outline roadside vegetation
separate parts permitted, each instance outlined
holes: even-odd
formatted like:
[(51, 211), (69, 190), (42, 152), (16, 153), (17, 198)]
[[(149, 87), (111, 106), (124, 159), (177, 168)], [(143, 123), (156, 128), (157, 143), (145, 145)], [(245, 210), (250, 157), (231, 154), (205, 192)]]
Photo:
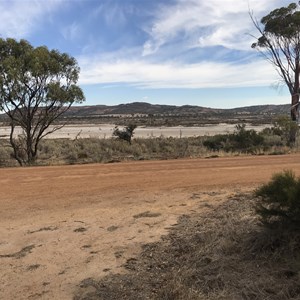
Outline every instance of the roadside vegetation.
[(286, 116), (280, 116), (275, 121), (273, 127), (264, 129), (263, 131), (259, 133), (252, 129), (247, 131), (245, 124), (240, 124), (236, 125), (236, 131), (231, 134), (221, 134), (209, 137), (202, 143), (208, 149), (214, 151), (234, 152), (238, 152), (252, 154), (261, 154), (265, 153), (272, 154), (278, 154), (286, 152), (287, 147), (291, 149), (297, 148), (297, 140), (291, 141), (291, 136), (298, 137), (299, 131), (298, 125), (296, 123)]
[[(171, 159), (190, 157), (203, 157), (211, 153), (202, 145), (203, 138), (201, 137), (176, 139), (178, 138), (165, 138), (147, 138), (143, 139), (139, 138), (132, 140), (131, 144), (124, 140), (114, 138), (102, 139), (93, 138), (72, 140), (66, 139), (55, 139), (57, 140), (46, 139), (39, 144), (37, 165), (77, 164), (90, 163), (102, 163), (117, 162), (131, 160)], [(0, 143), (0, 162), (1, 166), (13, 166), (17, 165), (12, 155), (11, 149), (3, 139)]]
[[(220, 156), (243, 155), (270, 155), (283, 154), (298, 151), (298, 137), (295, 143), (291, 144), (289, 136), (291, 131), (296, 132), (298, 136), (298, 128), (296, 124), (287, 117), (279, 117), (275, 122), (273, 127), (265, 129), (259, 133), (253, 130), (247, 130), (245, 124), (237, 124), (235, 133), (211, 136), (203, 136), (184, 138), (163, 137), (155, 138), (133, 138), (135, 126), (129, 125), (123, 129), (116, 127), (112, 137), (104, 139), (90, 138), (82, 139), (79, 134), (74, 140), (66, 139), (45, 139), (40, 142), (37, 149), (37, 158), (34, 165), (52, 165), (69, 164), (102, 163), (116, 162), (132, 160), (153, 160), (187, 158), (211, 158)], [(14, 153), (7, 140), (0, 138), (0, 165), (1, 167), (18, 165), (14, 157)]]
[(290, 231), (300, 228), (300, 177), (296, 178), (295, 174), (291, 170), (287, 170), (280, 173), (274, 174), (271, 181), (256, 190), (255, 195), (261, 199), (256, 206), (256, 212), (260, 215), (262, 223), (266, 226), (273, 228), (283, 228)]

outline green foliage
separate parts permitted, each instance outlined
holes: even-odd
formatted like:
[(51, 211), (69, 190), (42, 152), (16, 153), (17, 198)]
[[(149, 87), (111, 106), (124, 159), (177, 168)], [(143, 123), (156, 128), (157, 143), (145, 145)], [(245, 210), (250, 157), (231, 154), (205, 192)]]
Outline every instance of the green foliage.
[[(35, 163), (37, 153), (38, 145), (41, 139), (50, 133), (58, 130), (61, 126), (49, 126), (60, 116), (74, 103), (78, 103), (84, 101), (84, 96), (82, 91), (76, 84), (78, 80), (79, 72), (79, 68), (75, 59), (67, 54), (58, 52), (57, 50), (49, 50), (44, 46), (35, 48), (28, 42), (24, 40), (17, 41), (13, 39), (0, 39), (0, 109), (6, 113), (9, 118), (11, 129), (10, 142), (14, 152), (14, 156), (20, 165)], [(23, 129), (22, 137), (16, 137), (15, 129), (18, 125)]]
[(273, 129), (274, 133), (275, 134), (280, 136), (285, 144), (292, 147), (295, 141), (293, 138), (297, 136), (299, 132), (299, 128), (297, 122), (293, 121), (289, 118), (286, 116), (280, 116), (275, 120), (275, 124)]
[(291, 38), (296, 35), (299, 30), (300, 24), (300, 12), (297, 11), (298, 5), (295, 3), (290, 3), (287, 7), (283, 7), (276, 9), (272, 11), (266, 16), (262, 18), (261, 23), (265, 25), (265, 31), (271, 34), (271, 33), (275, 35), (290, 39)]
[(122, 130), (119, 129), (118, 126), (116, 126), (113, 132), (113, 136), (115, 136), (122, 140), (127, 141), (130, 145), (131, 143), (131, 141), (134, 134), (134, 130), (135, 130), (137, 126), (134, 124), (130, 124), (127, 126)]
[(245, 124), (238, 124), (236, 127), (236, 131), (232, 134), (221, 135), (217, 135), (207, 138), (202, 144), (209, 149), (214, 151), (218, 151), (223, 150), (227, 152), (237, 152), (235, 151), (246, 153), (256, 153), (259, 149), (263, 147), (264, 137), (258, 134), (255, 130), (251, 129), (246, 131)]
[(267, 225), (271, 225), (278, 224), (287, 226), (288, 225), (292, 225), (300, 228), (300, 178), (296, 178), (294, 173), (291, 171), (285, 171), (281, 173), (275, 174), (270, 182), (262, 186), (256, 190), (255, 194), (260, 200), (256, 207), (256, 211), (260, 216), (263, 223)]
[(293, 121), (287, 116), (280, 116), (275, 119), (274, 126), (270, 128), (265, 128), (261, 133), (265, 140), (270, 146), (283, 146), (294, 147), (295, 145), (296, 139), (299, 134), (299, 128), (297, 122)]
[(204, 146), (213, 151), (218, 151), (222, 150), (227, 151), (227, 143), (229, 139), (229, 135), (219, 134), (207, 138), (203, 143)]
[(233, 149), (238, 149), (242, 152), (251, 153), (253, 153), (259, 149), (262, 145), (265, 139), (254, 130), (253, 129), (249, 130), (245, 130), (245, 124), (238, 124), (236, 127), (236, 131), (232, 136), (231, 140), (232, 138)]

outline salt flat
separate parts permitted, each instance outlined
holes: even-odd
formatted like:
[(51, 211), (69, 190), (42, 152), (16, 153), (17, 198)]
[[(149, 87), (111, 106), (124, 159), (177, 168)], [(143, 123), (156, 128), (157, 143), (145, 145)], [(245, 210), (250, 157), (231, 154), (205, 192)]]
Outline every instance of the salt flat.
[[(236, 129), (235, 124), (228, 124), (222, 123), (217, 125), (209, 125), (198, 127), (185, 127), (181, 126), (171, 127), (138, 127), (135, 131), (134, 137), (137, 138), (169, 137), (187, 137), (211, 135), (231, 133)], [(116, 125), (106, 124), (89, 124), (79, 125), (73, 124), (75, 125), (67, 125), (46, 137), (50, 139), (61, 138), (73, 139), (77, 137), (80, 138), (98, 138), (100, 139), (112, 137), (113, 130)], [(6, 126), (2, 126), (0, 129), (0, 137), (5, 138), (9, 138), (10, 128)], [(247, 125), (245, 129), (255, 129), (256, 131), (260, 131), (272, 125), (258, 125), (260, 126)], [(22, 132), (21, 128), (16, 128), (16, 134), (21, 134)]]

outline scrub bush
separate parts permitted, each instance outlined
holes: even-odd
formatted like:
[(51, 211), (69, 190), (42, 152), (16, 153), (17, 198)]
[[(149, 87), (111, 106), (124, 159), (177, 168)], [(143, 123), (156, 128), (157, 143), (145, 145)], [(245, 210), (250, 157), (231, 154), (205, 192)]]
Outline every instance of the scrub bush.
[(252, 129), (247, 131), (244, 124), (237, 124), (235, 133), (222, 135), (221, 134), (210, 137), (205, 140), (202, 144), (210, 150), (217, 151), (223, 150), (226, 152), (232, 152), (253, 153), (258, 152), (260, 149), (265, 148), (264, 141), (264, 137), (256, 132), (256, 131)]
[(292, 171), (288, 170), (278, 174), (274, 174), (270, 182), (263, 185), (255, 191), (255, 194), (259, 199), (258, 203), (256, 207), (256, 211), (261, 218), (261, 221), (266, 225), (274, 225), (279, 224), (285, 226), (291, 225), (300, 228), (300, 176), (298, 179)]
[(131, 124), (127, 126), (122, 130), (119, 129), (118, 126), (116, 126), (113, 132), (113, 136), (115, 136), (122, 140), (127, 141), (130, 145), (131, 143), (131, 141), (134, 134), (134, 130), (135, 130), (137, 126), (133, 124)]

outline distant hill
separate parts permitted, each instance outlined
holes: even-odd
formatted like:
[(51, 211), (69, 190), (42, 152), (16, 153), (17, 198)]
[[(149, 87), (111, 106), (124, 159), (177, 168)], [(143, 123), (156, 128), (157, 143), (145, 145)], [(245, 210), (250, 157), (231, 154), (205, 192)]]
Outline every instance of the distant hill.
[[(110, 106), (104, 105), (82, 106), (73, 106), (61, 117), (71, 123), (91, 122), (98, 123), (127, 124), (125, 119), (134, 117), (137, 124), (142, 125), (166, 126), (177, 125), (184, 125), (184, 126), (196, 124), (211, 124), (224, 122), (229, 123), (245, 122), (256, 123), (268, 123), (272, 122), (273, 117), (277, 115), (289, 114), (290, 108), (290, 104), (278, 105), (263, 105), (243, 107), (228, 109), (219, 109), (197, 106), (185, 105), (183, 106), (151, 104), (142, 102), (136, 102), (132, 103)], [(6, 115), (0, 113), (0, 122), (7, 121)], [(140, 118), (139, 122), (136, 118)]]
[(231, 111), (234, 113), (239, 113), (246, 112), (252, 114), (273, 114), (277, 115), (282, 114), (288, 114), (290, 111), (291, 104), (283, 104), (281, 105), (260, 105), (254, 106), (242, 107), (238, 108), (230, 109), (227, 111)]
[(263, 105), (243, 107), (231, 109), (219, 109), (197, 106), (183, 105), (185, 106), (163, 105), (152, 104), (141, 102), (135, 102), (133, 103), (116, 105), (114, 106), (99, 105), (89, 106), (77, 106), (71, 107), (69, 111), (64, 116), (91, 117), (106, 115), (118, 115), (141, 114), (150, 115), (148, 114), (157, 115), (183, 115), (206, 114), (252, 114), (276, 114), (288, 114), (290, 109), (290, 104), (278, 105)]

